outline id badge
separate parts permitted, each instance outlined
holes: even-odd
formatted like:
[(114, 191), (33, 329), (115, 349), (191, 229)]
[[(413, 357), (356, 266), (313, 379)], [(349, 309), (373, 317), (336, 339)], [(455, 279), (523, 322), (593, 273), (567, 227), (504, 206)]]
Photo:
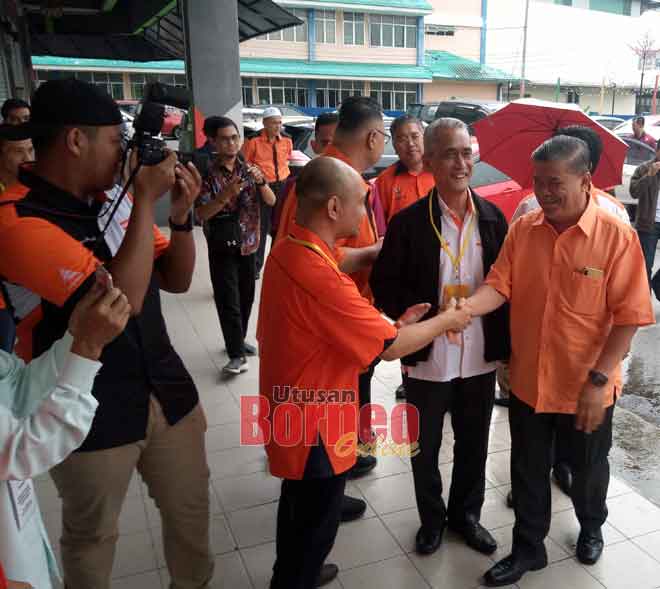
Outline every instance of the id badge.
[(468, 298), (470, 294), (470, 290), (469, 285), (463, 284), (450, 284), (444, 286), (443, 293), (443, 302), (445, 306), (447, 305), (452, 298), (456, 299), (457, 301), (461, 298)]

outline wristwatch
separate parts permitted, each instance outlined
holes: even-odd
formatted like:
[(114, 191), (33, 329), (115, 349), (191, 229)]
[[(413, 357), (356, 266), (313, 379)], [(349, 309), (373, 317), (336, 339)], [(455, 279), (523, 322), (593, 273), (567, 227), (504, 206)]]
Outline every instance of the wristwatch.
[(193, 215), (192, 211), (190, 211), (187, 218), (186, 222), (183, 224), (177, 224), (172, 221), (171, 216), (169, 219), (169, 226), (172, 231), (187, 232), (191, 232), (193, 229)]
[(606, 385), (609, 381), (608, 376), (598, 371), (590, 370), (588, 376), (589, 376), (589, 380), (594, 386), (598, 387), (602, 387)]

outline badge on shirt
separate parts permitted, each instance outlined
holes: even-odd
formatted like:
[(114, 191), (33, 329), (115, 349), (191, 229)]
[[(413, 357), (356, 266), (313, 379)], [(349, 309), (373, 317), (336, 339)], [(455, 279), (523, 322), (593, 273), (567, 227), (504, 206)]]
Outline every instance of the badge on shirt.
[(461, 298), (468, 298), (470, 294), (470, 289), (469, 285), (465, 284), (450, 284), (444, 286), (443, 293), (443, 302), (446, 306), (452, 298), (458, 300)]
[(7, 481), (11, 501), (18, 530), (22, 530), (35, 514), (37, 510), (37, 501), (32, 481), (28, 479), (20, 481)]

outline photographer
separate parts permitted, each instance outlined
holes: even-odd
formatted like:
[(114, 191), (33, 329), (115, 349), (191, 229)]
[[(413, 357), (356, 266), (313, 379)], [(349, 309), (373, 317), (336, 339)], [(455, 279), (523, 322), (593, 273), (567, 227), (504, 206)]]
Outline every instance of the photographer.
[(216, 306), (230, 362), (223, 367), (224, 374), (234, 375), (248, 370), (247, 356), (256, 356), (256, 348), (245, 342), (250, 314), (255, 294), (256, 266), (255, 255), (264, 236), (261, 230), (261, 214), (262, 204), (268, 207), (274, 206), (276, 198), (260, 169), (243, 161), (239, 154), (241, 145), (239, 130), (234, 121), (226, 117), (214, 117), (209, 120), (207, 135), (214, 145), (217, 157), (204, 183), (196, 208), (197, 217), (203, 222), (208, 245), (210, 270)]
[[(29, 582), (31, 586), (41, 589), (51, 588), (51, 576), (59, 577), (48, 538), (43, 526), (33, 486), (29, 478), (41, 474), (65, 458), (81, 444), (88, 432), (98, 404), (91, 392), (93, 381), (100, 367), (98, 360), (104, 347), (122, 332), (130, 315), (130, 307), (125, 296), (117, 288), (107, 291), (97, 285), (85, 295), (75, 308), (69, 323), (68, 333), (39, 358), (26, 365), (13, 356), (0, 351), (0, 558), (10, 578)], [(23, 506), (22, 517), (16, 518), (13, 505), (17, 501)]]
[[(194, 383), (171, 344), (161, 310), (160, 291), (183, 292), (189, 288), (195, 261), (191, 208), (202, 181), (193, 166), (181, 166), (173, 153), (157, 165), (142, 166), (134, 177), (133, 198), (124, 200), (114, 216), (111, 212), (117, 201), (102, 192), (113, 187), (122, 162), (121, 117), (115, 102), (100, 88), (72, 79), (44, 82), (35, 93), (29, 127), (38, 160), (34, 167), (21, 169), (24, 198), (0, 211), (0, 275), (34, 294), (13, 307), (24, 317), (18, 327), (19, 345), (36, 356), (63, 334), (75, 303), (94, 285), (97, 268), (103, 263), (117, 286), (125, 293), (134, 312), (124, 333), (105, 349), (92, 393), (100, 403), (90, 432), (80, 449), (50, 472), (63, 502), (63, 535), (61, 543), (65, 585), (77, 589), (108, 589), (118, 532), (117, 522), (130, 480), (136, 467), (161, 512), (166, 560), (174, 588), (205, 587), (212, 576), (213, 562), (209, 546), (209, 476), (204, 443), (206, 424)], [(167, 241), (154, 226), (155, 201), (171, 190), (171, 241)], [(33, 308), (24, 309), (28, 299)]]

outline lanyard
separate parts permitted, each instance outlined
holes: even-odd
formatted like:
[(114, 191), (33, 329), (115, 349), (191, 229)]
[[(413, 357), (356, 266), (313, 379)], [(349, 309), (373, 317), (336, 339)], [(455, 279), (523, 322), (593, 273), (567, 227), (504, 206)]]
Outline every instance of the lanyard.
[(474, 212), (471, 217), (470, 222), (465, 232), (462, 244), (460, 246), (460, 250), (457, 256), (454, 255), (446, 240), (438, 229), (434, 221), (432, 210), (433, 199), (437, 193), (434, 191), (429, 198), (429, 216), (431, 224), (440, 242), (442, 248), (450, 259), (454, 272), (458, 278), (459, 272), (459, 266), (467, 248), (469, 241), (471, 238), (475, 227), (476, 209), (472, 207)]
[(339, 269), (336, 262), (329, 257), (323, 250), (323, 249), (316, 244), (312, 242), (295, 238), (290, 235), (289, 234), (288, 239), (294, 243), (302, 246), (315, 252), (321, 256), (332, 268), (339, 272)]

